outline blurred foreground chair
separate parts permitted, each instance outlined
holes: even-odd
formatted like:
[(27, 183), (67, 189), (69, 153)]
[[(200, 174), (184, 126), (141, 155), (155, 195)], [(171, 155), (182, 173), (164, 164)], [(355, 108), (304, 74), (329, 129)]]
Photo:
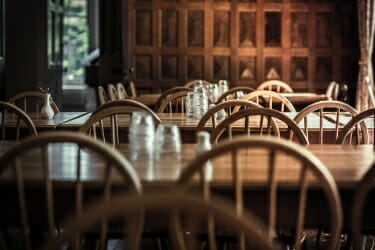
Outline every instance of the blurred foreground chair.
[[(351, 233), (353, 244), (353, 249), (356, 250), (369, 249), (364, 246), (366, 237), (363, 235), (369, 234), (374, 236), (375, 230), (374, 228), (367, 228), (363, 225), (366, 223), (363, 218), (365, 214), (365, 206), (374, 200), (375, 180), (375, 162), (373, 162), (369, 169), (363, 177), (356, 188), (352, 205), (351, 229)], [(368, 211), (367, 215), (373, 214), (373, 211)]]
[[(0, 101), (0, 108), (1, 118), (0, 122), (1, 126), (1, 140), (18, 140), (23, 137), (29, 135), (36, 135), (37, 131), (35, 126), (29, 115), (15, 105), (7, 102)], [(24, 132), (25, 129), (28, 132)]]
[[(348, 120), (352, 118), (358, 114), (358, 111), (349, 105), (343, 102), (331, 100), (322, 101), (311, 104), (303, 109), (295, 116), (294, 121), (298, 124), (302, 123), (301, 125), (305, 134), (312, 144), (311, 138), (312, 139), (316, 140), (316, 138), (312, 138), (309, 135), (309, 131), (312, 129), (318, 129), (319, 133), (318, 144), (324, 144), (328, 140), (328, 136), (324, 132), (332, 131), (334, 138), (331, 143), (335, 143), (338, 137), (339, 132), (342, 127), (344, 127)], [(309, 121), (314, 120), (316, 121), (316, 116), (318, 116), (319, 123), (317, 124), (310, 123)]]
[[(38, 91), (27, 91), (18, 94), (10, 98), (8, 101), (9, 102), (16, 105), (17, 106), (27, 113), (30, 112), (34, 112), (39, 113), (46, 99), (46, 94)], [(51, 99), (50, 104), (55, 114), (59, 112), (59, 109), (55, 102)]]
[(246, 100), (253, 101), (260, 104), (264, 107), (266, 107), (272, 109), (280, 110), (282, 112), (296, 112), (296, 110), (294, 106), (287, 98), (276, 92), (267, 90), (256, 90), (246, 95), (242, 96), (240, 100)]
[[(305, 135), (295, 122), (279, 111), (266, 108), (258, 108), (255, 107), (239, 111), (229, 116), (218, 125), (211, 133), (211, 142), (216, 143), (223, 138), (221, 137), (232, 139), (234, 134), (245, 134), (248, 136), (260, 135), (275, 136), (279, 138), (282, 137), (295, 141), (301, 144), (309, 144), (307, 137)], [(283, 130), (283, 133), (280, 132), (280, 126)]]
[[(47, 132), (25, 139), (22, 143), (16, 144), (3, 153), (0, 158), (0, 176), (14, 181), (14, 188), (9, 190), (1, 197), (8, 202), (3, 202), (1, 206), (8, 206), (9, 213), (0, 215), (0, 228), (4, 230), (4, 236), (8, 235), (8, 228), (12, 229), (17, 228), (22, 233), (23, 237), (21, 241), (23, 244), (21, 249), (41, 249), (33, 246), (30, 232), (37, 232), (50, 238), (55, 237), (57, 233), (65, 230), (60, 226), (65, 217), (72, 214), (80, 216), (89, 202), (102, 200), (108, 202), (112, 195), (112, 179), (115, 175), (118, 180), (128, 184), (128, 188), (122, 190), (123, 194), (134, 193), (141, 196), (142, 190), (141, 183), (133, 167), (120, 153), (109, 146), (86, 135), (75, 132), (55, 131)], [(58, 203), (55, 195), (62, 194), (63, 186), (59, 183), (55, 183), (53, 178), (57, 175), (73, 184), (72, 191), (67, 196)], [(102, 188), (94, 198), (84, 197), (85, 189), (92, 186), (93, 175), (97, 178), (97, 185)], [(64, 166), (54, 164), (54, 159), (64, 158)], [(99, 226), (103, 235), (107, 232), (106, 223)], [(20, 220), (10, 221), (9, 214), (14, 214)], [(105, 242), (101, 241), (99, 245), (104, 246)], [(9, 237), (4, 237), (6, 243)]]
[(172, 193), (166, 194), (151, 194), (140, 197), (135, 196), (119, 197), (111, 201), (95, 205), (86, 213), (81, 216), (71, 219), (64, 228), (66, 229), (63, 233), (58, 235), (45, 245), (45, 249), (51, 250), (55, 249), (59, 249), (63, 246), (73, 242), (77, 233), (83, 233), (94, 226), (104, 218), (109, 221), (115, 221), (125, 226), (122, 228), (129, 228), (129, 231), (124, 232), (124, 249), (139, 250), (140, 231), (136, 231), (127, 225), (129, 218), (145, 213), (156, 213), (160, 219), (159, 222), (164, 222), (169, 230), (172, 244), (172, 249), (185, 250), (195, 250), (194, 238), (185, 233), (193, 230), (190, 228), (185, 228), (182, 222), (184, 218), (189, 218), (189, 225), (199, 225), (205, 221), (208, 216), (215, 218), (217, 224), (229, 228), (235, 232), (241, 232), (248, 241), (248, 249), (265, 249), (263, 250), (280, 249), (276, 244), (272, 244), (260, 233), (264, 228), (263, 224), (254, 216), (250, 213), (236, 214), (233, 206), (224, 200), (213, 197), (209, 200), (203, 200), (200, 196), (196, 196), (189, 194)]
[(269, 80), (260, 84), (257, 88), (257, 90), (265, 90), (274, 91), (280, 93), (290, 93), (294, 92), (290, 85), (288, 83), (278, 80)]
[[(255, 136), (251, 138), (240, 136), (216, 145), (209, 151), (203, 152), (187, 164), (181, 173), (178, 182), (180, 187), (192, 192), (196, 191), (195, 187), (190, 189), (192, 183), (200, 183), (202, 195), (208, 202), (215, 191), (215, 184), (220, 185), (220, 181), (214, 177), (232, 180), (232, 187), (233, 194), (230, 199), (236, 203), (236, 213), (240, 215), (247, 210), (247, 206), (255, 206), (254, 196), (249, 195), (245, 197), (246, 189), (257, 188), (261, 185), (266, 185), (265, 198), (261, 199), (262, 205), (268, 208), (265, 214), (269, 231), (267, 235), (270, 238), (276, 236), (272, 234), (280, 218), (281, 209), (278, 205), (282, 202), (290, 202), (289, 198), (283, 201), (282, 189), (289, 187), (282, 184), (284, 174), (290, 171), (295, 172), (295, 181), (293, 185), (297, 185), (296, 198), (296, 207), (287, 204), (287, 214), (295, 216), (291, 223), (295, 232), (294, 243), (291, 247), (298, 250), (302, 247), (300, 241), (303, 235), (306, 217), (314, 218), (314, 214), (306, 214), (309, 190), (319, 188), (323, 193), (320, 208), (324, 205), (329, 215), (329, 228), (331, 235), (326, 249), (333, 250), (337, 248), (342, 225), (342, 210), (340, 196), (334, 179), (323, 163), (307, 149), (293, 142), (282, 139), (276, 140), (272, 137), (265, 137)], [(215, 219), (209, 219), (208, 231), (215, 229)], [(264, 159), (255, 161), (253, 154), (263, 155)], [(214, 244), (215, 237), (209, 237), (210, 245)], [(208, 168), (207, 162), (210, 162), (212, 168)], [(322, 213), (321, 209), (318, 209), (317, 213)], [(242, 157), (239, 155), (247, 155)]]
[(119, 128), (129, 128), (131, 116), (134, 111), (140, 111), (145, 112), (149, 114), (153, 117), (155, 125), (161, 123), (161, 121), (157, 114), (154, 113), (150, 108), (143, 104), (133, 100), (126, 99), (124, 100), (117, 100), (106, 103), (97, 108), (91, 115), (89, 119), (80, 127), (79, 131), (90, 135), (97, 139), (101, 140), (107, 143), (110, 143), (114, 146), (122, 142), (126, 142), (127, 134), (120, 136)]

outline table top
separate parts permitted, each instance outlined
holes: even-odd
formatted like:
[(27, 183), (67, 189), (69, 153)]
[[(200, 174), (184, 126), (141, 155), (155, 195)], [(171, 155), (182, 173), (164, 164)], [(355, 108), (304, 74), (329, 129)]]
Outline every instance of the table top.
[[(314, 144), (305, 146), (325, 164), (337, 184), (341, 198), (344, 212), (344, 227), (350, 227), (353, 194), (356, 186), (371, 165), (374, 159), (374, 149), (372, 145), (361, 145), (357, 146), (343, 145)], [(49, 157), (52, 168), (50, 172), (54, 182), (55, 202), (59, 211), (55, 213), (62, 219), (74, 208), (75, 195), (73, 191), (76, 183), (75, 179), (76, 173), (73, 162), (73, 156), (76, 150), (73, 146), (65, 145), (52, 147), (49, 152), (56, 153), (57, 157)], [(257, 165), (261, 162), (266, 163), (265, 153), (260, 151), (256, 151), (249, 154), (245, 152), (240, 154), (240, 161), (247, 164), (241, 166), (240, 170), (243, 174), (243, 188), (246, 207), (252, 211), (261, 218), (267, 219), (265, 195), (267, 195), (264, 169)], [(277, 162), (276, 180), (280, 191), (278, 201), (278, 225), (289, 227), (295, 226), (294, 222), (298, 200), (297, 184), (296, 179), (299, 174), (299, 164), (287, 157), (281, 157)], [(182, 150), (182, 166), (178, 168), (174, 166), (156, 167), (138, 167), (136, 170), (142, 182), (144, 192), (170, 192), (173, 188), (178, 177), (187, 162), (193, 159), (194, 155), (193, 144), (183, 144)], [(309, 200), (306, 213), (306, 226), (311, 227), (324, 227), (328, 225), (329, 218), (326, 213), (322, 212), (326, 208), (321, 188), (315, 189), (312, 184), (307, 199)], [(82, 180), (85, 185), (85, 197), (96, 198), (98, 189), (102, 189), (103, 183), (99, 181), (104, 171), (100, 171), (101, 165), (95, 160), (91, 160), (83, 155), (83, 167), (81, 173)], [(232, 195), (233, 191), (231, 187), (231, 172), (228, 168), (229, 161), (224, 158), (217, 162), (213, 162), (212, 188), (221, 195)], [(15, 184), (10, 171), (6, 171), (0, 178), (0, 192), (7, 200), (6, 206), (0, 206), (0, 210), (3, 220), (7, 219), (13, 222), (19, 215), (16, 211), (9, 208), (17, 205), (17, 197), (14, 193), (10, 194), (7, 187)], [(43, 187), (44, 182), (40, 180), (40, 167), (35, 159), (35, 154), (29, 153), (26, 160), (21, 162), (27, 165), (24, 175), (27, 185), (31, 184), (35, 187)], [(373, 227), (375, 219), (373, 213), (375, 206), (374, 202), (368, 202), (366, 209), (370, 213), (364, 213), (369, 217), (364, 220), (367, 225)], [(111, 175), (113, 186), (125, 191), (127, 185), (117, 175)], [(0, 142), (0, 155), (15, 142)], [(122, 154), (127, 155), (127, 145), (119, 145), (118, 149)], [(38, 197), (38, 193), (30, 192), (28, 198), (32, 199), (30, 195)], [(40, 213), (36, 202), (34, 212)], [(197, 180), (193, 180), (191, 185), (199, 185)], [(10, 210), (15, 215), (9, 215)], [(43, 216), (37, 214), (32, 217)]]
[[(323, 145), (313, 144), (305, 146), (319, 158), (332, 174), (339, 188), (353, 188), (363, 176), (369, 168), (374, 159), (375, 155), (373, 145), (360, 145), (356, 146), (348, 145), (322, 144)], [(136, 170), (144, 185), (172, 185), (188, 162), (194, 159), (194, 144), (183, 144), (182, 149), (182, 161), (180, 166), (138, 166)], [(245, 187), (261, 186), (266, 184), (267, 172), (264, 167), (267, 162), (267, 154), (262, 150), (254, 150), (250, 151), (242, 151), (239, 155), (239, 160)], [(58, 182), (73, 182), (76, 176), (75, 165), (75, 160), (76, 148), (70, 144), (63, 145), (58, 144), (49, 147), (51, 154), (55, 154), (55, 158), (51, 156), (51, 174), (54, 180)], [(281, 185), (292, 186), (296, 186), (300, 165), (289, 157), (285, 156), (280, 156), (277, 161), (277, 179)], [(226, 156), (212, 163), (214, 167), (212, 178), (213, 185), (226, 186), (231, 185), (231, 178), (230, 161)], [(103, 164), (89, 157), (84, 157), (81, 174), (81, 179), (91, 182), (100, 179), (103, 173)], [(25, 170), (24, 175), (25, 179), (38, 179), (40, 174), (36, 153), (32, 151), (24, 156), (26, 157), (22, 164), (25, 164)], [(10, 146), (15, 142), (4, 141), (0, 143), (0, 156)], [(128, 150), (126, 144), (120, 144), (117, 148), (126, 158)], [(114, 176), (114, 182), (119, 181), (119, 177)]]

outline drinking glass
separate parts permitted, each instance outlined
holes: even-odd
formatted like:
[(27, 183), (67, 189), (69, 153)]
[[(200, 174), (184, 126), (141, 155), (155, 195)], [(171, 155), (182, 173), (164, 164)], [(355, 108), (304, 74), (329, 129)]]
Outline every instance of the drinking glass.
[(154, 164), (156, 171), (162, 170), (163, 172), (167, 169), (176, 175), (178, 175), (180, 169), (181, 149), (181, 142), (179, 130), (177, 126), (172, 124), (159, 124), (156, 130), (154, 142), (155, 147), (154, 156)]
[(140, 166), (148, 166), (152, 165), (153, 159), (153, 142), (155, 131), (153, 119), (151, 115), (144, 112), (139, 111), (135, 111), (132, 115), (129, 130), (128, 136), (129, 140), (129, 159), (135, 167)]

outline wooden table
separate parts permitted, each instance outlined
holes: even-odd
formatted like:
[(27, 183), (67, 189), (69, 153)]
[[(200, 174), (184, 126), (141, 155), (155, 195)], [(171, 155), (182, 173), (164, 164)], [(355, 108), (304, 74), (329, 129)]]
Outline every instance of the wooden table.
[[(310, 145), (306, 147), (319, 158), (327, 167), (333, 176), (338, 186), (343, 204), (345, 223), (347, 227), (350, 216), (354, 189), (365, 173), (374, 159), (374, 150), (372, 145), (351, 146), (347, 145)], [(58, 157), (51, 157), (51, 175), (55, 183), (56, 197), (56, 206), (64, 209), (56, 214), (63, 217), (74, 205), (74, 199), (72, 190), (76, 174), (73, 162), (75, 151), (72, 146), (60, 146), (51, 147), (51, 152), (57, 153)], [(266, 217), (265, 198), (267, 194), (264, 168), (254, 164), (266, 161), (264, 152), (257, 150), (248, 155), (244, 152), (240, 156), (240, 161), (247, 164), (241, 166), (241, 170), (244, 174), (243, 184), (244, 190), (244, 196), (249, 209), (255, 212), (258, 216)], [(294, 218), (297, 199), (296, 178), (299, 173), (297, 164), (285, 156), (276, 161), (278, 165), (277, 178), (280, 188), (278, 208), (279, 213), (278, 224), (285, 226), (292, 226)], [(183, 144), (182, 159), (183, 163), (181, 167), (171, 166), (166, 166), (162, 168), (150, 167), (140, 167), (136, 169), (143, 184), (145, 192), (152, 192), (156, 190), (168, 192), (172, 191), (175, 182), (185, 163), (194, 158), (193, 144)], [(322, 191), (314, 186), (308, 193), (308, 202), (306, 218), (308, 226), (319, 226), (323, 227), (327, 225), (327, 219), (326, 209), (322, 202)], [(228, 167), (228, 161), (223, 160), (215, 163), (212, 184), (215, 191), (224, 196), (232, 196), (230, 171)], [(91, 197), (103, 186), (98, 180), (103, 173), (99, 170), (100, 164), (93, 160), (85, 160), (81, 173), (83, 182), (89, 184), (84, 197)], [(16, 197), (7, 187), (14, 184), (7, 181), (10, 177), (1, 177), (0, 182), (0, 195), (6, 203), (0, 206), (0, 222), (12, 217), (13, 206), (17, 206)], [(24, 173), (25, 180), (32, 180), (29, 184), (34, 188), (41, 187), (42, 183), (38, 181), (37, 161), (35, 159), (35, 154), (29, 153), (24, 163), (27, 167)], [(113, 182), (116, 187), (122, 190), (127, 186), (117, 176), (113, 175)], [(367, 226), (375, 227), (375, 213), (369, 213), (370, 218), (366, 219)], [(372, 212), (375, 208), (375, 199), (371, 199), (367, 209)], [(2, 142), (0, 146), (0, 154), (12, 143)], [(125, 155), (127, 154), (127, 145), (119, 145), (118, 149)], [(193, 185), (198, 186), (198, 182), (193, 180)], [(32, 191), (28, 196), (32, 198)]]
[[(51, 120), (43, 119), (34, 113), (29, 114), (36, 125), (38, 132), (48, 130), (78, 130), (90, 117), (91, 113), (87, 112), (58, 112)], [(179, 127), (181, 136), (184, 143), (191, 143), (195, 142), (196, 131), (197, 133), (196, 127), (199, 121), (196, 119), (186, 118), (183, 113), (159, 113), (158, 115), (164, 124), (174, 124)], [(325, 143), (335, 143), (335, 124), (332, 120), (332, 116), (328, 113), (327, 118), (323, 120)], [(310, 143), (317, 143), (319, 130), (319, 117), (314, 114), (308, 115), (310, 129), (309, 138)], [(129, 116), (120, 116), (118, 120), (120, 127), (121, 136), (126, 140), (130, 121)], [(243, 127), (243, 120), (234, 124), (233, 129), (234, 132)], [(374, 127), (372, 118), (365, 121), (371, 133)], [(297, 113), (295, 112), (284, 112), (285, 115), (292, 119), (294, 118)], [(345, 123), (351, 118), (342, 113), (340, 120)], [(15, 126), (16, 120), (12, 121), (7, 121), (6, 127), (10, 127)], [(279, 126), (282, 133), (286, 131), (285, 125), (279, 123)], [(212, 130), (211, 122), (208, 123), (204, 130)], [(258, 126), (256, 118), (250, 122), (254, 123), (253, 127)], [(302, 128), (303, 126), (302, 122), (298, 125)]]

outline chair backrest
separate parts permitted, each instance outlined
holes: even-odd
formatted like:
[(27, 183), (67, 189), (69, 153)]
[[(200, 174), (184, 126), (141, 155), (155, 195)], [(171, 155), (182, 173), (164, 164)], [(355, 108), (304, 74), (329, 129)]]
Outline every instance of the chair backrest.
[[(21, 109), (15, 105), (7, 102), (0, 101), (0, 108), (1, 118), (0, 122), (1, 126), (1, 136), (0, 140), (18, 140), (26, 135), (36, 135), (37, 131), (33, 121), (31, 119), (28, 114)], [(25, 128), (28, 130), (27, 133), (23, 133)]]
[[(263, 107), (259, 104), (251, 101), (235, 100), (231, 100), (219, 103), (208, 110), (200, 119), (197, 126), (197, 131), (207, 130), (205, 127), (208, 122), (211, 121), (210, 128), (211, 130), (217, 127), (217, 123), (219, 123), (228, 116), (231, 116), (234, 108), (236, 107), (240, 107), (245, 109), (255, 107), (261, 108)], [(221, 114), (225, 114), (225, 116), (221, 117)]]
[(258, 231), (264, 229), (264, 225), (253, 215), (249, 213), (245, 213), (240, 215), (236, 214), (232, 205), (224, 200), (213, 197), (210, 201), (203, 200), (200, 196), (188, 194), (174, 193), (166, 194), (150, 194), (139, 197), (135, 196), (117, 197), (109, 202), (96, 204), (86, 213), (79, 217), (73, 218), (64, 226), (64, 232), (58, 235), (45, 245), (44, 249), (48, 250), (59, 249), (70, 242), (74, 242), (76, 233), (87, 232), (100, 221), (100, 219), (105, 218), (109, 221), (115, 221), (118, 225), (125, 225), (121, 228), (129, 228), (129, 232), (124, 232), (124, 238), (127, 245), (126, 249), (139, 249), (139, 241), (141, 231), (136, 231), (128, 225), (128, 219), (143, 213), (158, 214), (159, 222), (166, 221), (170, 223), (165, 223), (166, 230), (170, 232), (169, 236), (171, 241), (172, 249), (177, 249), (181, 250), (194, 249), (193, 237), (186, 237), (186, 230), (192, 231), (192, 228), (186, 229), (182, 223), (183, 217), (189, 218), (191, 226), (195, 222), (199, 223), (205, 221), (207, 217), (214, 217), (218, 225), (220, 225), (235, 232), (240, 232), (244, 235), (252, 249), (280, 249), (277, 245), (271, 243)]
[(273, 91), (281, 93), (290, 93), (294, 92), (290, 85), (288, 83), (278, 80), (269, 80), (260, 84), (257, 88), (257, 90), (266, 90)]
[[(322, 101), (311, 104), (304, 108), (295, 116), (294, 120), (300, 127), (302, 126), (304, 132), (312, 144), (312, 140), (316, 140), (316, 138), (309, 138), (309, 131), (314, 128), (319, 130), (319, 137), (317, 143), (322, 144), (324, 143), (324, 131), (333, 130), (334, 134), (334, 138), (333, 143), (337, 140), (340, 129), (346, 124), (345, 120), (347, 121), (358, 114), (358, 111), (349, 105), (343, 102), (332, 100)], [(319, 123), (315, 124), (309, 123), (311, 115), (319, 117)], [(332, 126), (328, 128), (324, 128), (324, 124), (328, 122)], [(315, 122), (316, 121), (316, 117), (314, 117)]]
[(187, 87), (178, 86), (169, 89), (163, 92), (159, 97), (155, 103), (155, 111), (157, 111), (164, 100), (169, 96), (173, 94), (180, 93), (178, 92), (185, 91), (193, 91), (193, 90)]
[[(42, 107), (46, 100), (46, 96), (47, 94), (37, 91), (26, 91), (13, 96), (7, 101), (13, 104), (14, 104), (20, 108), (27, 113), (30, 112), (34, 112), (39, 113)], [(53, 100), (50, 100), (50, 104), (55, 114), (59, 112), (59, 108)]]
[(210, 84), (212, 83), (206, 80), (193, 80), (189, 81), (182, 86), (193, 89), (198, 83), (203, 83), (201, 84), (205, 86)]
[(150, 108), (143, 104), (133, 100), (126, 99), (124, 100), (117, 100), (105, 103), (99, 107), (95, 110), (87, 121), (80, 127), (79, 131), (90, 135), (105, 142), (110, 143), (114, 146), (122, 142), (126, 142), (127, 135), (120, 135), (119, 128), (127, 129), (129, 127), (131, 116), (134, 111), (141, 111), (150, 114), (153, 118), (156, 125), (162, 122), (160, 119)]
[[(370, 118), (372, 117), (372, 127), (375, 123), (375, 108), (372, 108), (359, 113), (352, 118), (341, 130), (336, 141), (337, 144), (366, 144), (370, 143), (371, 139), (373, 144), (375, 144), (374, 136), (373, 138), (369, 138), (370, 135), (367, 128), (366, 122), (370, 122)], [(373, 135), (375, 136), (374, 132)]]
[(327, 87), (326, 92), (327, 93), (325, 93), (327, 97), (331, 98), (333, 100), (337, 100), (339, 95), (339, 89), (340, 87), (338, 83), (334, 81), (331, 81)]
[[(216, 183), (210, 181), (217, 171), (224, 171), (232, 182), (232, 186), (237, 213), (240, 214), (255, 202), (250, 194), (244, 198), (245, 188), (244, 178), (256, 185), (266, 185), (265, 197), (260, 202), (267, 202), (268, 208), (266, 214), (268, 218), (268, 229), (275, 229), (278, 212), (278, 204), (283, 198), (279, 193), (282, 189), (282, 173), (286, 173), (292, 169), (296, 171), (295, 184), (298, 190), (294, 199), (298, 200), (296, 207), (288, 207), (289, 213), (297, 213), (296, 220), (292, 222), (295, 233), (294, 245), (295, 249), (301, 249), (301, 238), (305, 223), (305, 216), (313, 218), (315, 214), (306, 214), (307, 194), (309, 187), (318, 188), (324, 192), (326, 200), (322, 195), (322, 205), (327, 201), (327, 210), (329, 211), (330, 225), (329, 232), (331, 233), (327, 249), (337, 249), (342, 223), (342, 210), (340, 198), (336, 184), (331, 174), (322, 162), (306, 148), (295, 143), (283, 139), (277, 140), (271, 137), (240, 137), (217, 144), (209, 151), (203, 152), (185, 166), (179, 177), (178, 184), (181, 188), (188, 189), (193, 182), (197, 183), (197, 175), (199, 175), (199, 180), (204, 198), (209, 200)], [(254, 162), (252, 154), (259, 154), (264, 155), (264, 160)], [(207, 168), (207, 162), (212, 163), (212, 174)], [(239, 152), (244, 153), (245, 157), (239, 157)], [(230, 164), (231, 169), (221, 167)], [(273, 237), (269, 232), (268, 236)]]
[(107, 91), (109, 99), (109, 100), (113, 101), (114, 100), (118, 100), (120, 99), (118, 91), (116, 87), (114, 86), (116, 85), (111, 84), (107, 84)]
[(238, 99), (243, 95), (239, 96), (238, 93), (240, 93), (244, 95), (249, 93), (255, 90), (255, 89), (250, 87), (244, 86), (237, 86), (230, 89), (219, 96), (216, 101), (216, 104), (218, 104), (224, 101), (235, 99)]
[(118, 82), (116, 85), (116, 87), (119, 99), (126, 99), (128, 98), (128, 94), (124, 86), (121, 82)]
[(366, 173), (362, 178), (357, 186), (352, 203), (351, 231), (352, 238), (353, 244), (353, 249), (358, 250), (365, 249), (363, 245), (363, 237), (362, 232), (364, 232), (362, 225), (364, 224), (364, 220), (362, 216), (364, 215), (363, 211), (367, 200), (369, 200), (370, 195), (368, 194), (372, 193), (375, 188), (375, 162), (373, 162), (369, 169)]
[(99, 105), (103, 105), (103, 104), (108, 102), (109, 100), (110, 102), (110, 99), (104, 87), (100, 86), (97, 87), (97, 92), (99, 103)]
[(135, 85), (133, 81), (130, 81), (129, 84), (128, 88), (129, 92), (129, 96), (132, 97), (136, 97), (137, 95), (137, 91)]
[[(308, 139), (295, 122), (279, 111), (265, 108), (258, 108), (254, 107), (252, 108), (238, 111), (225, 119), (211, 132), (211, 142), (216, 143), (221, 139), (226, 131), (226, 137), (232, 139), (233, 133), (238, 134), (246, 134), (247, 136), (262, 135), (282, 137), (295, 141), (301, 144), (309, 144)], [(281, 126), (284, 131), (279, 131)]]
[[(20, 220), (16, 226), (22, 229), (25, 245), (22, 249), (31, 249), (30, 234), (30, 229), (35, 227), (47, 231), (49, 237), (53, 237), (60, 228), (62, 221), (56, 219), (73, 214), (80, 215), (88, 202), (102, 200), (108, 201), (112, 195), (113, 175), (121, 182), (126, 182), (130, 188), (123, 193), (135, 193), (140, 196), (142, 192), (141, 183), (132, 165), (124, 158), (122, 154), (111, 147), (86, 135), (75, 132), (59, 131), (41, 133), (35, 136), (29, 137), (18, 144), (14, 145), (2, 154), (0, 158), (0, 176), (7, 176), (15, 184), (14, 192), (16, 197), (14, 202), (19, 204), (13, 204), (9, 200), (5, 205), (10, 206), (9, 209), (13, 209), (18, 206)], [(67, 180), (71, 180), (74, 186), (74, 193), (70, 193), (64, 200), (64, 204), (56, 204), (54, 197), (61, 185), (54, 182), (53, 177), (62, 173)], [(92, 183), (91, 177), (97, 175), (97, 185), (102, 188), (96, 197), (84, 197), (84, 189)], [(55, 165), (53, 159), (64, 157), (65, 166)], [(33, 193), (34, 201), (28, 196), (29, 192)], [(38, 211), (39, 216), (33, 216), (32, 211)], [(105, 232), (107, 227), (104, 225), (100, 228)], [(6, 221), (5, 214), (1, 220)], [(46, 216), (41, 217), (42, 213)]]
[(169, 95), (161, 101), (161, 102), (157, 110), (157, 113), (184, 113), (185, 111), (185, 100), (188, 93), (192, 91), (188, 90), (190, 91), (184, 90), (183, 90), (176, 93)]
[[(271, 109), (277, 109), (283, 112), (286, 111), (292, 112), (296, 112), (296, 110), (294, 106), (287, 98), (276, 92), (267, 90), (257, 90), (241, 97), (241, 100), (248, 100), (253, 101), (257, 103), (260, 103), (262, 106), (267, 107)], [(266, 103), (262, 103), (265, 99)]]

